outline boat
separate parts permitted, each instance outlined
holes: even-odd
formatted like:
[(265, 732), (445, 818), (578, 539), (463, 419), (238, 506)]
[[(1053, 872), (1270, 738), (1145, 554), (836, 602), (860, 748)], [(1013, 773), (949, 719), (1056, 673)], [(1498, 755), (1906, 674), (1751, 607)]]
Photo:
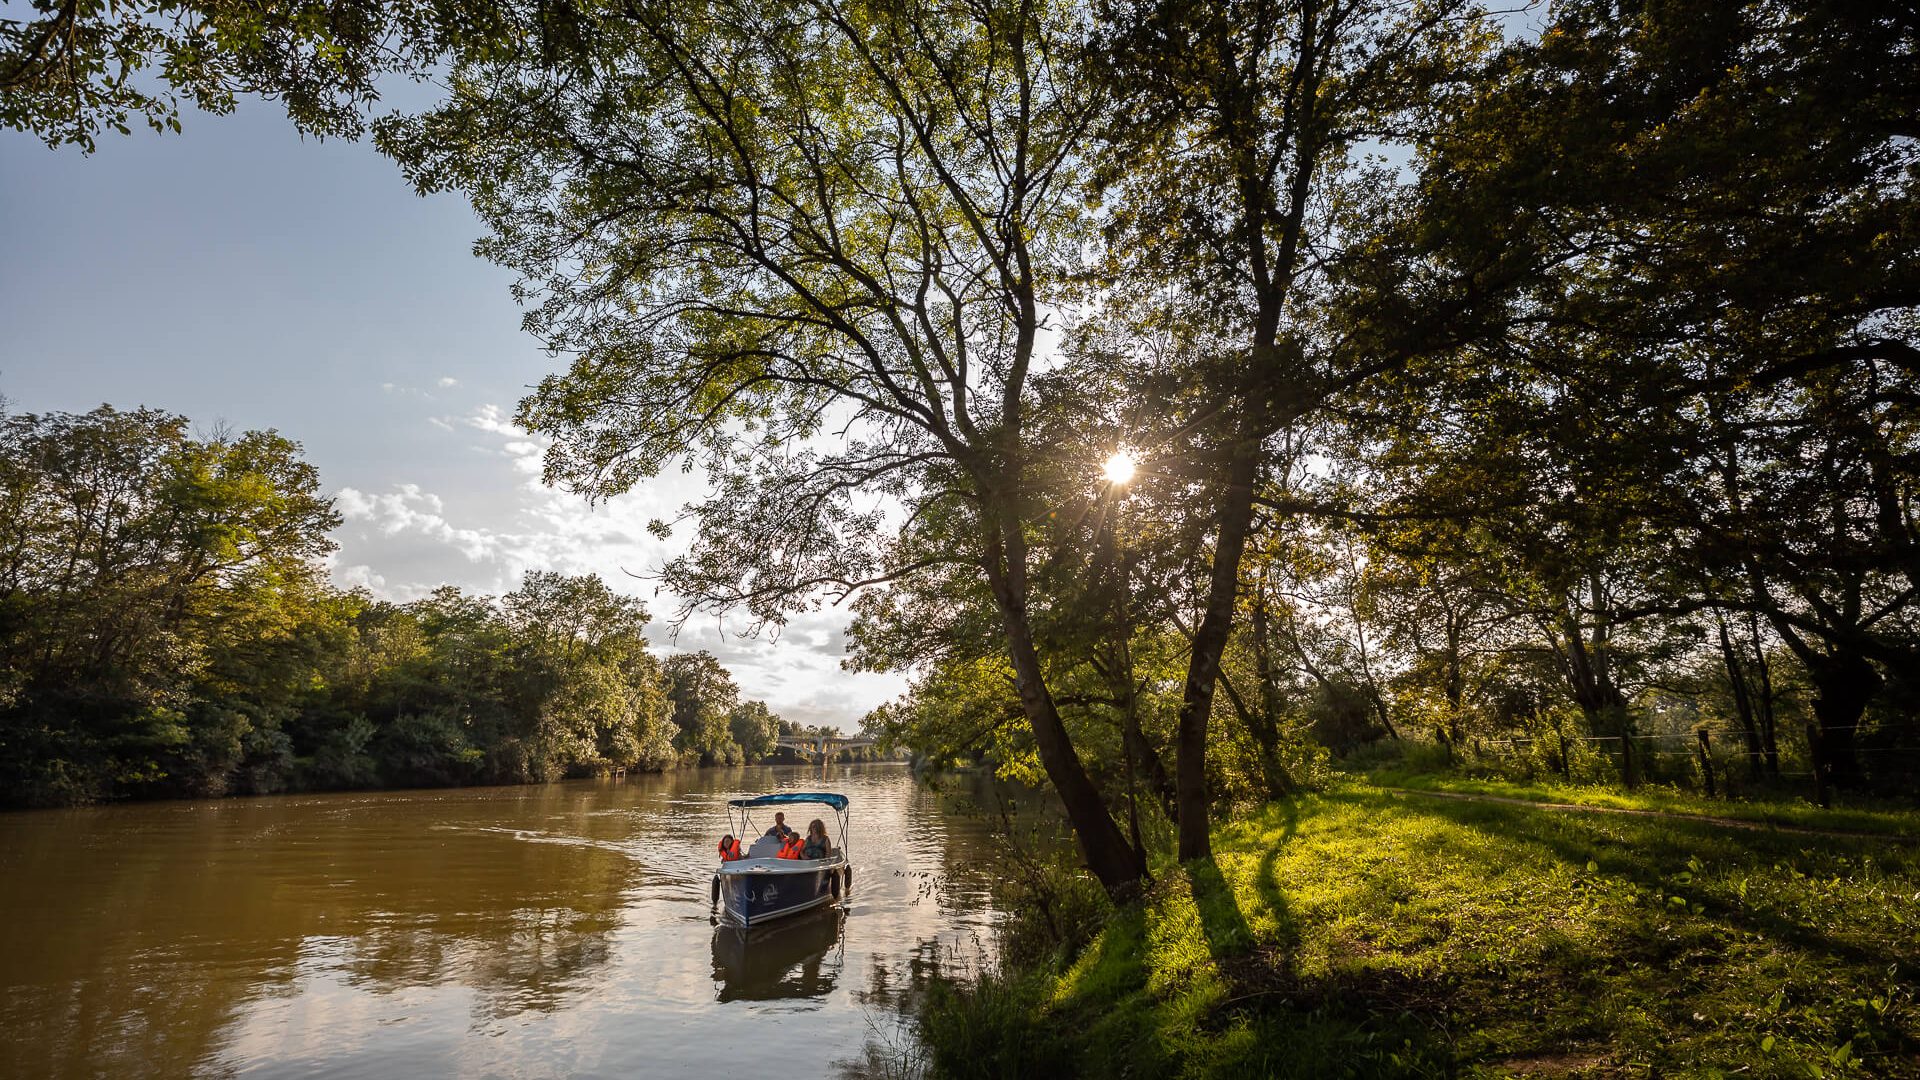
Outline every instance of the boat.
[[(844, 794), (820, 792), (784, 792), (728, 800), (729, 830), (734, 837), (756, 837), (740, 859), (723, 863), (712, 879), (712, 899), (725, 918), (743, 929), (838, 901), (851, 892), (852, 868), (844, 849), (848, 833), (848, 800)], [(769, 836), (756, 836), (760, 831), (752, 819), (752, 810), (770, 807), (788, 807), (798, 804), (828, 805), (838, 817), (838, 845), (828, 857), (820, 859), (778, 859), (779, 839)]]

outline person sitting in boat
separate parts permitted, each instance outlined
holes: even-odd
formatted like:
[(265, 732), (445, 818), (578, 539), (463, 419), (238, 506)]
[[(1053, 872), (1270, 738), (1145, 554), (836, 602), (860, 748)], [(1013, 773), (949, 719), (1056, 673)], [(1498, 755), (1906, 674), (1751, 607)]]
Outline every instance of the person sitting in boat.
[(822, 820), (815, 819), (809, 823), (807, 835), (802, 845), (801, 859), (819, 859), (829, 857), (833, 851)]
[(775, 824), (766, 831), (765, 836), (772, 837), (783, 841), (798, 836), (795, 831), (786, 825), (783, 812), (775, 812)]
[(723, 863), (743, 859), (743, 855), (739, 841), (731, 834), (725, 834), (718, 845), (720, 859)]
[(796, 833), (791, 833), (783, 842), (777, 856), (780, 859), (801, 859), (804, 843), (801, 836)]

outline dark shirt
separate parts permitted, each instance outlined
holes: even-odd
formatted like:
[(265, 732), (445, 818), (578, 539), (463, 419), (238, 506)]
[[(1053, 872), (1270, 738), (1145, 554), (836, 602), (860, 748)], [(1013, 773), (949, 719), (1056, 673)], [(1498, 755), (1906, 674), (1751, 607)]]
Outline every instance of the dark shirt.
[(804, 844), (802, 852), (802, 859), (816, 859), (828, 857), (831, 853), (831, 843), (824, 838), (817, 839), (809, 837)]
[(787, 826), (776, 824), (767, 830), (764, 836), (782, 839), (795, 835), (794, 830)]

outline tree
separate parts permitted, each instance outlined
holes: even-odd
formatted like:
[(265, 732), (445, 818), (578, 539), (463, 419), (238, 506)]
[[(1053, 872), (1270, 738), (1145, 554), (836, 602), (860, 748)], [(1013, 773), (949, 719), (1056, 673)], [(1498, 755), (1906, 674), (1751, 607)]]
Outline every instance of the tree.
[(1883, 676), (1913, 664), (1912, 579), (1911, 410), (1920, 363), (1912, 282), (1920, 261), (1913, 120), (1920, 98), (1905, 68), (1920, 35), (1913, 11), (1808, 2), (1742, 7), (1686, 2), (1639, 8), (1563, 2), (1540, 40), (1511, 45), (1495, 82), (1431, 146), (1427, 215), (1448, 225), (1450, 250), (1472, 260), (1495, 248), (1533, 268), (1488, 298), (1510, 312), (1496, 348), (1521, 359), (1566, 402), (1605, 402), (1609, 428), (1562, 428), (1567, 455), (1610, 481), (1587, 492), (1675, 539), (1628, 608), (1683, 616), (1707, 608), (1756, 614), (1799, 660), (1815, 687), (1815, 772), (1851, 781), (1849, 743)]
[[(383, 125), (379, 136), (423, 190), (463, 189), (494, 233), (481, 250), (522, 275), (532, 331), (579, 358), (522, 404), (522, 422), (554, 437), (547, 478), (599, 497), (617, 494), (682, 454), (696, 453), (713, 472), (717, 494), (693, 509), (700, 530), (691, 554), (667, 568), (675, 588), (701, 606), (743, 606), (761, 619), (952, 565), (976, 567), (992, 596), (1025, 714), (1091, 870), (1112, 892), (1128, 891), (1141, 870), (1078, 756), (1051, 694), (1031, 621), (1029, 523), (1045, 515), (1044, 496), (1028, 479), (1045, 453), (1027, 431), (1031, 379), (1047, 312), (1062, 303), (1085, 209), (1073, 177), (1099, 98), (1074, 73), (1079, 12), (1029, 1), (991, 8), (950, 2), (874, 8), (830, 2), (774, 7), (727, 0), (695, 17), (680, 5), (647, 2), (588, 15), (575, 52), (554, 60), (505, 41), (454, 66), (455, 101), (428, 115)], [(901, 508), (890, 528), (876, 495)], [(901, 534), (938, 531), (937, 546)]]
[(675, 745), (682, 755), (705, 764), (738, 764), (741, 760), (741, 748), (734, 740), (731, 728), (732, 718), (739, 706), (738, 689), (731, 676), (712, 654), (703, 651), (672, 655), (663, 663), (674, 722), (678, 728)]
[(614, 593), (598, 575), (570, 576), (551, 571), (529, 571), (520, 588), (501, 599), (500, 609), (515, 642), (515, 663), (526, 691), (518, 710), (536, 722), (531, 738), (559, 768), (624, 768), (663, 761), (673, 734), (668, 729), (669, 704), (664, 673), (647, 649), (644, 629), (649, 617), (640, 600)]
[(762, 760), (773, 755), (777, 749), (777, 740), (780, 734), (779, 718), (761, 701), (752, 700), (739, 703), (729, 714), (729, 728), (734, 742), (740, 747), (743, 758), (749, 762)]
[(267, 5), (215, 0), (154, 0), (117, 4), (91, 0), (36, 0), (27, 19), (0, 19), (0, 126), (33, 133), (52, 147), (71, 144), (91, 153), (104, 130), (125, 134), (142, 122), (155, 131), (180, 131), (180, 99), (205, 112), (226, 113), (247, 93), (279, 100), (303, 134), (354, 138), (364, 130), (364, 113), (378, 100), (381, 77), (423, 77), (452, 50), (490, 34), (517, 35), (534, 41), (568, 33), (568, 9), (518, 8), (503, 4), (463, 4), (457, 8), (405, 0), (311, 0)]
[[(1242, 563), (1270, 438), (1328, 404), (1331, 398), (1445, 339), (1451, 303), (1430, 304), (1431, 282), (1396, 259), (1383, 260), (1372, 218), (1388, 207), (1398, 179), (1385, 162), (1357, 160), (1367, 145), (1411, 138), (1414, 122), (1432, 117), (1439, 81), (1470, 64), (1494, 32), (1476, 7), (1448, 0), (1410, 5), (1362, 0), (1120, 0), (1102, 6), (1101, 48), (1119, 105), (1104, 167), (1119, 244), (1114, 271), (1129, 319), (1147, 333), (1171, 338), (1173, 370), (1159, 373), (1168, 405), (1157, 441), (1208, 461), (1212, 540), (1205, 598), (1194, 634), (1176, 739), (1180, 859), (1202, 858), (1210, 852), (1206, 757), (1213, 697), (1240, 593)], [(1365, 313), (1339, 310), (1348, 284), (1384, 276), (1396, 284), (1369, 292), (1400, 314), (1423, 312), (1419, 330), (1389, 339), (1369, 330)]]
[(311, 467), (299, 459), (297, 445), (270, 431), (190, 438), (184, 418), (150, 410), (122, 412), (104, 406), (88, 414), (0, 415), (0, 503), (10, 511), (0, 530), (0, 714), (7, 790), (22, 801), (67, 801), (133, 790), (218, 793), (244, 755), (251, 724), (241, 712), (199, 706), (196, 687), (228, 683), (246, 666), (245, 643), (272, 648), (315, 590), (315, 561), (333, 547), (326, 533), (340, 521)]

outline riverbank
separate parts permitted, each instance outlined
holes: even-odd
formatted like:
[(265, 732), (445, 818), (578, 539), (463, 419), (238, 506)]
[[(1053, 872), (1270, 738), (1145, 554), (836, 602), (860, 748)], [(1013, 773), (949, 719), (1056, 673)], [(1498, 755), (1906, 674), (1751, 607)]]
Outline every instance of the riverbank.
[(955, 1076), (1078, 1075), (1294, 1076), (1728, 1074), (1748, 1076), (1920, 1075), (1920, 853), (1896, 839), (1760, 831), (1701, 820), (1560, 811), (1515, 803), (1431, 798), (1355, 783), (1241, 816), (1215, 831), (1215, 860), (1162, 871), (1143, 904), (1116, 913), (1079, 953), (935, 996), (921, 1023), (938, 1070)]

